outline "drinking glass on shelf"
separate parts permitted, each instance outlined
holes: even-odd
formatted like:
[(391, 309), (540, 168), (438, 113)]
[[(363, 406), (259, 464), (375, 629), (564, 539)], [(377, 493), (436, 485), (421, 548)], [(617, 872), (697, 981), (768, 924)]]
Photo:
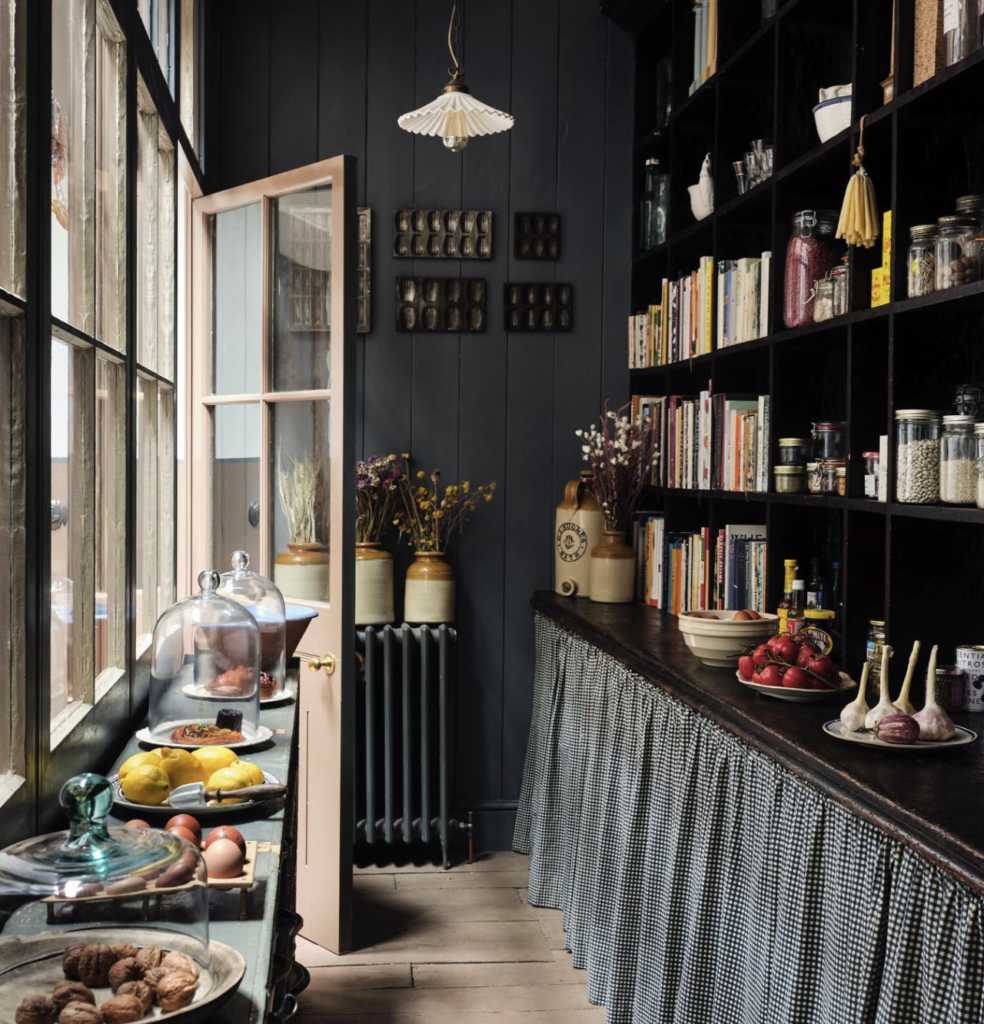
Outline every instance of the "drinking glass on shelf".
[(738, 195), (743, 195), (748, 191), (749, 185), (749, 179), (747, 169), (743, 160), (731, 162), (736, 179)]
[(757, 158), (755, 152), (747, 152), (744, 157), (748, 175), (748, 187), (752, 188), (761, 181), (760, 170)]

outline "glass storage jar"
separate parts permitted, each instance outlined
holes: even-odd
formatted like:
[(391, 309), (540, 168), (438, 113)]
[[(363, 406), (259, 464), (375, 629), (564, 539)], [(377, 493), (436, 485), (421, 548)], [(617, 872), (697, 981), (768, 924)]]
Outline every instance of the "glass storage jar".
[(822, 493), (823, 474), (822, 473), (822, 464), (814, 461), (806, 464), (807, 486), (809, 494), (818, 494)]
[(806, 489), (804, 466), (800, 465), (778, 465), (774, 467), (775, 492), (780, 493), (803, 493)]
[(866, 641), (866, 661), (872, 664), (869, 673), (869, 685), (880, 680), (880, 673), (883, 647), (887, 640), (886, 623), (881, 620), (870, 620)]
[(848, 298), (848, 267), (845, 261), (846, 257), (831, 272), (831, 279), (833, 283), (833, 317), (843, 316), (849, 311)]
[(976, 504), (978, 508), (984, 509), (984, 423), (978, 423), (974, 427), (976, 451)]
[(844, 494), (841, 488), (846, 482), (846, 466), (845, 462), (836, 460), (823, 460), (822, 465), (822, 478), (821, 493), (828, 495)]
[(814, 449), (813, 453), (817, 461), (844, 460), (846, 456), (846, 423), (842, 421), (820, 421), (812, 423), (812, 439), (814, 443)]
[(984, 414), (984, 383), (969, 383), (960, 385), (955, 389), (953, 406), (955, 414), (970, 415), (976, 418)]
[(935, 282), (937, 224), (922, 224), (913, 226), (910, 230), (910, 241), (907, 254), (908, 280), (908, 297), (916, 297), (932, 293), (936, 286)]
[(939, 218), (935, 255), (936, 290), (945, 290), (978, 280), (980, 273), (980, 245), (976, 223), (970, 218), (958, 215)]
[(943, 425), (940, 444), (940, 499), (947, 504), (974, 504), (976, 497), (976, 455), (974, 437), (974, 417), (961, 415), (948, 415), (943, 417)]
[(834, 284), (831, 278), (825, 278), (816, 282), (815, 293), (813, 300), (813, 322), (823, 322), (834, 317)]
[(847, 483), (846, 474), (847, 473), (846, 466), (841, 466), (836, 468), (836, 493), (840, 496), (845, 496)]
[(984, 195), (975, 194), (958, 197), (955, 204), (956, 213), (976, 221), (978, 229), (984, 228)]
[(784, 323), (788, 329), (814, 322), (814, 290), (816, 282), (826, 277), (838, 259), (834, 244), (834, 235), (838, 218), (835, 212), (827, 210), (804, 210), (793, 215), (792, 230), (786, 252), (784, 290)]
[(902, 503), (932, 504), (939, 500), (940, 415), (935, 410), (921, 409), (905, 409), (896, 411), (896, 500)]
[(947, 67), (964, 59), (976, 50), (980, 42), (979, 27), (979, 0), (946, 0), (943, 4), (943, 32)]
[(796, 465), (803, 467), (810, 455), (810, 442), (803, 438), (780, 438), (778, 442), (779, 452), (779, 464), (784, 465)]
[(865, 461), (865, 478), (864, 482), (865, 490), (865, 497), (874, 499), (878, 499), (878, 484), (880, 465), (880, 452), (876, 451), (871, 451), (863, 453)]

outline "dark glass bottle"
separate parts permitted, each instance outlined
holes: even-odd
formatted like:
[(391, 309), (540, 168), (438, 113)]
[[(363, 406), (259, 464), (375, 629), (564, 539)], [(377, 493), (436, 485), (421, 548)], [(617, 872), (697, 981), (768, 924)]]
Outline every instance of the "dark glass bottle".
[(832, 561), (831, 566), (832, 576), (827, 605), (823, 606), (835, 612), (835, 621), (838, 626), (842, 628), (843, 606), (841, 591), (841, 561)]
[(811, 562), (810, 578), (807, 585), (806, 604), (807, 608), (816, 609), (826, 609), (828, 597), (826, 584), (821, 571), (821, 559), (812, 557)]

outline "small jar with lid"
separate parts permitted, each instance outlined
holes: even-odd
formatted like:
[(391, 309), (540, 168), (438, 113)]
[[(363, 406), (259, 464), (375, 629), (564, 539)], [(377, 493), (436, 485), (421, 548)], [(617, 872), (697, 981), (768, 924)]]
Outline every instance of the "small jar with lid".
[(842, 421), (820, 421), (813, 423), (811, 434), (814, 446), (813, 453), (816, 459), (824, 462), (830, 460), (840, 461), (846, 458), (846, 423)]
[(833, 280), (829, 277), (816, 281), (813, 303), (813, 321), (819, 323), (830, 319), (834, 317)]
[(823, 480), (822, 463), (812, 461), (806, 464), (807, 489), (810, 494), (821, 494), (823, 489)]
[(977, 423), (974, 428), (976, 453), (976, 504), (978, 508), (984, 509), (984, 423)]
[(797, 465), (778, 465), (774, 467), (775, 492), (783, 494), (793, 494), (804, 493), (806, 489), (806, 478), (803, 464)]
[(864, 481), (865, 493), (865, 497), (878, 500), (878, 485), (880, 466), (880, 452), (876, 451), (863, 452), (865, 463), (865, 476)]
[(802, 467), (807, 461), (810, 455), (810, 441), (803, 438), (780, 438), (778, 442), (778, 460), (780, 465), (798, 465)]
[(940, 498), (944, 503), (961, 505), (974, 504), (976, 499), (976, 456), (974, 432), (975, 425), (973, 416), (957, 415), (943, 416), (943, 425), (940, 444)]
[(957, 214), (964, 216), (975, 221), (979, 230), (984, 228), (984, 195), (975, 194), (958, 197), (955, 203), (955, 210)]
[(833, 317), (843, 316), (849, 311), (848, 296), (848, 267), (844, 256), (841, 262), (831, 272), (831, 280), (833, 284)]
[(846, 483), (846, 462), (838, 460), (825, 460), (821, 463), (823, 468), (822, 485), (822, 493), (826, 495), (843, 495)]
[(955, 413), (972, 416), (976, 418), (984, 416), (984, 383), (969, 383), (960, 385), (955, 389), (953, 405)]
[(945, 290), (978, 280), (980, 273), (980, 246), (978, 225), (974, 219), (961, 215), (939, 218), (935, 255), (936, 290)]
[(896, 500), (901, 503), (931, 504), (939, 501), (940, 435), (941, 416), (936, 411), (927, 409), (904, 409), (896, 411)]
[(907, 254), (908, 280), (908, 294), (910, 298), (930, 294), (936, 290), (936, 246), (938, 229), (936, 224), (922, 224), (913, 226), (910, 230), (910, 241)]

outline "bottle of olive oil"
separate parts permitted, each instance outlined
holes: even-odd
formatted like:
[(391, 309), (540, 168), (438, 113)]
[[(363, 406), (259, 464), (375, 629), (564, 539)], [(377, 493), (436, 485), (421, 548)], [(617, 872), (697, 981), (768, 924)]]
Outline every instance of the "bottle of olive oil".
[(785, 559), (784, 564), (784, 580), (783, 597), (778, 606), (777, 613), (779, 618), (778, 627), (778, 634), (787, 633), (787, 624), (788, 614), (792, 601), (793, 582), (796, 578), (798, 570), (798, 561), (794, 559)]

